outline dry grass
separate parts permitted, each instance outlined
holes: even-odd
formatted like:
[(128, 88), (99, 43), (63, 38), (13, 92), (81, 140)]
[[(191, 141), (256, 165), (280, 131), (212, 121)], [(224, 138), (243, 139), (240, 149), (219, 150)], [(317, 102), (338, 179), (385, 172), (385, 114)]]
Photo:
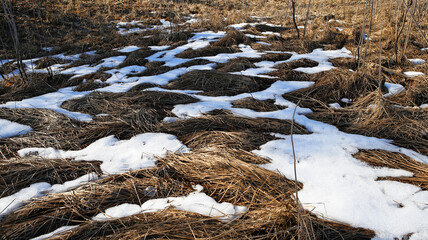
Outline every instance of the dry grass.
[(281, 110), (285, 108), (285, 107), (278, 105), (276, 105), (274, 100), (270, 99), (266, 100), (259, 100), (249, 97), (250, 98), (245, 98), (235, 101), (232, 103), (233, 107), (238, 108), (242, 108), (251, 109), (258, 112), (265, 112)]
[[(342, 98), (346, 98), (354, 101), (367, 96), (379, 88), (380, 84), (378, 80), (372, 74), (365, 72), (352, 72), (346, 69), (334, 69), (329, 71), (318, 73), (311, 75), (311, 79), (315, 80), (315, 84), (307, 88), (294, 91), (290, 93), (286, 93), (283, 97), (288, 100), (295, 102), (302, 100), (301, 105), (305, 107), (314, 108), (326, 108), (328, 104), (337, 102), (340, 103)], [(382, 91), (385, 92), (385, 87), (382, 87)]]
[[(254, 119), (235, 116), (233, 115), (222, 115), (209, 115), (201, 117), (175, 121), (172, 123), (161, 123), (158, 128), (159, 131), (168, 133), (179, 136), (201, 131), (241, 131), (250, 130), (255, 133), (272, 133), (270, 132), (289, 134), (291, 125), (291, 122), (287, 120), (282, 120), (266, 118), (254, 118)], [(309, 133), (305, 128), (297, 124), (295, 126), (296, 134), (305, 134)]]
[(20, 75), (13, 76), (7, 79), (0, 82), (0, 104), (9, 101), (19, 101), (26, 98), (29, 98), (56, 91), (60, 88), (73, 85), (73, 83), (68, 81), (70, 77), (69, 75), (65, 75), (59, 74), (54, 75), (41, 73), (27, 73), (27, 78), (25, 81)]
[[(290, 134), (291, 121), (262, 118), (252, 119), (235, 116), (223, 110), (213, 111), (202, 117), (181, 120), (171, 123), (161, 122), (165, 116), (175, 116), (170, 112), (174, 105), (199, 101), (187, 95), (163, 92), (140, 91), (157, 85), (141, 84), (127, 92), (119, 94), (95, 92), (81, 99), (74, 99), (64, 103), (63, 108), (95, 115), (105, 113), (109, 116), (98, 116), (90, 123), (78, 122), (53, 111), (42, 109), (0, 109), (0, 118), (31, 126), (33, 131), (25, 135), (0, 140), (0, 189), (5, 197), (34, 182), (47, 181), (53, 184), (71, 180), (90, 171), (99, 172), (99, 163), (74, 162), (66, 160), (15, 159), (17, 149), (28, 147), (51, 147), (64, 150), (81, 149), (103, 137), (111, 135), (123, 140), (147, 131), (172, 133), (193, 150), (190, 154), (172, 155), (160, 160), (156, 168), (109, 176), (68, 192), (34, 199), (13, 213), (0, 220), (0, 239), (26, 239), (50, 232), (63, 225), (80, 225), (79, 227), (53, 239), (90, 239), (191, 238), (236, 239), (245, 237), (249, 239), (371, 239), (373, 232), (319, 219), (307, 212), (301, 212), (302, 218), (297, 218), (297, 205), (292, 197), (294, 182), (280, 175), (256, 166), (270, 161), (249, 152), (274, 139), (272, 132)], [(85, 54), (67, 67), (98, 64), (103, 58), (121, 54), (113, 48), (135, 45), (142, 48), (130, 54), (119, 67), (138, 65), (148, 67), (145, 71), (130, 76), (149, 76), (165, 73), (176, 68), (207, 64), (208, 60), (196, 59), (174, 67), (163, 66), (164, 62), (148, 62), (145, 58), (154, 53), (148, 46), (171, 45), (170, 49), (186, 44), (194, 31), (217, 30), (227, 31), (226, 36), (203, 49), (185, 51), (176, 57), (189, 58), (239, 52), (238, 44), (246, 44), (259, 51), (293, 51), (306, 54), (315, 48), (334, 49), (345, 47), (353, 53), (354, 58), (329, 60), (339, 69), (311, 75), (296, 71), (295, 68), (317, 66), (317, 62), (305, 59), (279, 64), (276, 71), (267, 74), (288, 81), (315, 81), (314, 86), (285, 94), (284, 98), (313, 109), (311, 118), (335, 125), (343, 131), (395, 140), (394, 144), (428, 155), (428, 111), (418, 107), (428, 102), (427, 77), (406, 78), (402, 71), (421, 71), (428, 75), (427, 64), (413, 65), (407, 58), (428, 59), (420, 49), (428, 46), (424, 35), (428, 26), (427, 3), (418, 1), (407, 2), (408, 8), (399, 1), (376, 1), (372, 13), (370, 1), (312, 1), (306, 37), (299, 40), (292, 23), (290, 3), (269, 0), (241, 1), (174, 1), (164, 0), (122, 1), (59, 0), (41, 1), (16, 0), (13, 6), (24, 58), (43, 57), (35, 63), (39, 69), (66, 62), (46, 55), (60, 53), (71, 54), (94, 50), (97, 54)], [(187, 195), (195, 184), (203, 184), (206, 193), (218, 201), (247, 206), (249, 212), (229, 223), (192, 213), (172, 209), (150, 214), (140, 214), (107, 222), (96, 222), (89, 220), (100, 212), (124, 202), (140, 204), (148, 199)], [(167, 89), (202, 90), (202, 94), (211, 96), (232, 95), (263, 90), (277, 80), (228, 74), (255, 67), (255, 62), (288, 60), (291, 54), (269, 52), (258, 58), (238, 58), (216, 66), (214, 71), (192, 71), (165, 85)], [(111, 76), (103, 70), (70, 80), (70, 76), (29, 73), (27, 81), (17, 75), (0, 82), (0, 102), (18, 100), (56, 91), (60, 88), (77, 85), (76, 91), (92, 90), (105, 86), (104, 81)], [(372, 150), (358, 152), (355, 157), (373, 166), (404, 169), (415, 174), (412, 178), (378, 178), (413, 184), (427, 190), (427, 166), (398, 153)], [(174, 27), (165, 31), (157, 30), (123, 36), (117, 33), (116, 25), (118, 21), (140, 20), (143, 27), (159, 25), (162, 18), (177, 24), (184, 23), (191, 13), (202, 21)], [(252, 109), (261, 112), (282, 109), (269, 100), (263, 102), (248, 98), (233, 102), (233, 106)], [(0, 59), (15, 58), (7, 24), (0, 26)], [(242, 31), (227, 29), (228, 24), (257, 21), (250, 16), (265, 16), (260, 20), (283, 25), (257, 24)], [(384, 99), (380, 95), (385, 92), (384, 82), (401, 83), (407, 90)], [(307, 6), (306, 2), (297, 2), (297, 25), (304, 26)], [(0, 74), (7, 74), (16, 69), (16, 65), (9, 63), (0, 66)], [(305, 127), (295, 124), (295, 134), (309, 134)], [(267, 37), (260, 40), (272, 45), (261, 44), (244, 33)], [(328, 104), (338, 101), (345, 108), (337, 110), (329, 109)], [(351, 105), (340, 102), (342, 98), (353, 99)], [(49, 52), (41, 49), (55, 45), (62, 43)], [(370, 39), (362, 39), (362, 33), (368, 34)], [(263, 35), (268, 30), (279, 34)], [(304, 222), (308, 227), (306, 231), (301, 231)], [(0, 10), (0, 20), (5, 17)]]
[(389, 180), (398, 181), (415, 185), (423, 189), (424, 190), (428, 190), (428, 165), (418, 161), (416, 161), (403, 154), (399, 153), (394, 153), (382, 150), (360, 150), (358, 153), (354, 154), (354, 157), (375, 167), (385, 167), (397, 169), (402, 169), (413, 173), (413, 177), (382, 177), (377, 180)]
[(31, 184), (41, 182), (47, 182), (52, 185), (55, 184), (61, 184), (67, 181), (75, 179), (88, 173), (95, 172), (101, 175), (100, 162), (85, 162), (83, 161), (77, 162), (64, 159), (55, 159), (51, 160), (32, 157), (33, 158), (13, 158), (6, 160), (0, 160), (0, 190), (2, 193), (0, 197), (6, 197), (22, 189), (30, 186)]
[[(5, 239), (31, 237), (54, 230), (59, 226), (81, 224), (79, 227), (63, 235), (66, 239), (97, 238), (140, 238), (140, 236), (173, 238), (210, 237), (221, 239), (235, 238), (245, 236), (256, 239), (277, 238), (295, 238), (298, 234), (296, 227), (296, 211), (295, 202), (290, 196), (294, 188), (293, 182), (276, 173), (242, 161), (227, 151), (202, 151), (181, 155), (171, 155), (163, 159), (159, 159), (159, 167), (152, 169), (111, 176), (66, 193), (50, 195), (40, 199), (36, 199), (2, 220), (1, 236)], [(105, 209), (123, 202), (139, 204), (149, 199), (171, 196), (183, 196), (191, 191), (190, 184), (202, 184), (205, 193), (220, 202), (229, 202), (237, 205), (246, 206), (250, 209), (242, 217), (227, 224), (217, 220), (196, 214), (173, 210), (168, 210), (156, 213), (136, 215), (109, 222), (95, 222), (88, 220)], [(347, 239), (365, 239), (373, 236), (372, 232), (318, 219), (307, 213), (303, 216), (312, 226), (313, 232), (309, 233), (318, 239), (335, 239), (343, 237)]]
[(310, 118), (335, 125), (343, 131), (394, 140), (394, 144), (404, 147), (409, 148), (426, 155), (428, 154), (428, 142), (427, 138), (428, 134), (428, 124), (426, 120), (428, 117), (428, 112), (426, 109), (412, 108), (402, 108), (393, 104), (382, 98), (374, 97), (378, 100), (367, 100), (373, 98), (373, 96), (378, 94), (373, 94), (361, 100), (363, 104), (366, 100), (365, 106), (358, 105), (358, 102), (353, 106), (347, 108), (335, 110), (321, 110), (309, 115)]
[(206, 70), (204, 71), (192, 71), (185, 74), (165, 85), (166, 89), (195, 90), (201, 90), (203, 91), (202, 95), (213, 96), (228, 96), (263, 90), (270, 86), (275, 80), (256, 77), (251, 77), (233, 74), (229, 74), (220, 71)]

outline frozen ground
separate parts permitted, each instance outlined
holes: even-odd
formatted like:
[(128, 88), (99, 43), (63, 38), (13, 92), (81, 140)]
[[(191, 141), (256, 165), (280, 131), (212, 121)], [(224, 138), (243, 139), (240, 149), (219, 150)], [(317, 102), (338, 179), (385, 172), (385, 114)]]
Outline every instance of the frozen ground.
[[(356, 159), (352, 155), (360, 149), (379, 149), (402, 153), (418, 161), (428, 163), (428, 157), (407, 149), (394, 146), (389, 140), (350, 134), (339, 131), (336, 127), (309, 119), (304, 115), (311, 112), (311, 109), (297, 107), (295, 121), (308, 129), (313, 134), (293, 136), (297, 162), (297, 179), (303, 183), (303, 188), (299, 193), (299, 197), (305, 208), (325, 218), (347, 223), (353, 226), (366, 228), (374, 230), (380, 239), (391, 239), (413, 233), (410, 239), (428, 239), (428, 192), (413, 185), (391, 181), (375, 181), (380, 177), (412, 176), (412, 174), (403, 170), (384, 168), (375, 168)], [(128, 77), (131, 72), (142, 72), (146, 68), (142, 66), (131, 66), (117, 68), (125, 59), (126, 55), (107, 58), (95, 66), (84, 65), (63, 70), (64, 65), (55, 66), (57, 73), (71, 74), (77, 76), (95, 72), (103, 67), (117, 67), (109, 71), (115, 74), (105, 82), (109, 85), (92, 91), (77, 92), (71, 87), (61, 89), (56, 92), (18, 101), (10, 102), (0, 105), (1, 108), (45, 108), (54, 110), (82, 121), (91, 121), (93, 116), (81, 113), (71, 112), (61, 108), (61, 104), (68, 100), (85, 96), (94, 91), (107, 92), (124, 92), (141, 83), (153, 83), (164, 85), (190, 71), (214, 69), (215, 63), (224, 63), (237, 57), (257, 58), (266, 53), (252, 49), (249, 45), (240, 44), (239, 48), (240, 52), (195, 58), (208, 60), (214, 63), (180, 68), (154, 76)], [(145, 133), (126, 140), (118, 140), (112, 136), (98, 140), (84, 149), (77, 151), (68, 151), (50, 148), (26, 148), (19, 151), (20, 155), (36, 154), (45, 158), (73, 158), (77, 160), (98, 160), (103, 162), (101, 167), (105, 174), (119, 173), (137, 169), (152, 167), (156, 164), (155, 158), (164, 156), (169, 153), (191, 151), (172, 135), (159, 133)], [(151, 91), (174, 91), (191, 95), (201, 101), (195, 103), (176, 105), (172, 111), (178, 118), (196, 117), (216, 109), (226, 109), (237, 115), (252, 118), (265, 117), (279, 119), (292, 119), (296, 105), (281, 96), (285, 93), (311, 86), (313, 82), (301, 81), (284, 81), (278, 80), (265, 90), (233, 96), (219, 96), (215, 97), (198, 95), (195, 91), (185, 91), (167, 90), (160, 87), (147, 89)], [(125, 203), (109, 209), (93, 218), (98, 221), (123, 217), (142, 212), (157, 211), (170, 207), (227, 220), (246, 211), (246, 206), (240, 207), (227, 203), (218, 203), (203, 193), (199, 186), (195, 192), (183, 197), (150, 200), (140, 206)], [(274, 70), (274, 66), (281, 63), (306, 58), (318, 62), (318, 66), (297, 68), (293, 70), (311, 74), (323, 71), (328, 71), (334, 68), (329, 59), (343, 57), (352, 57), (351, 52), (344, 48), (337, 50), (315, 49), (312, 53), (300, 54), (291, 51), (292, 58), (284, 61), (264, 61), (255, 63), (256, 67), (232, 73), (251, 76), (260, 76)], [(263, 165), (266, 169), (280, 172), (290, 179), (294, 179), (293, 166), (293, 159), (290, 136), (273, 133), (279, 139), (271, 141), (261, 146), (254, 153), (270, 159), (271, 163)], [(163, 61), (165, 66), (173, 67), (195, 59), (177, 59), (176, 55), (188, 49), (201, 49), (225, 36), (225, 32), (207, 32), (197, 32), (187, 43), (171, 50), (166, 46), (154, 46), (150, 49), (158, 51), (146, 59), (150, 61)], [(85, 175), (82, 179), (59, 186), (42, 183), (37, 183), (11, 196), (0, 199), (0, 214), (13, 214), (13, 210), (26, 200), (52, 192), (61, 192), (95, 178)], [(231, 102), (251, 96), (259, 100), (273, 99), (275, 104), (288, 107), (286, 109), (269, 112), (257, 112), (253, 110), (233, 107)], [(32, 128), (0, 119), (0, 137), (9, 137), (27, 133)], [(140, 28), (138, 22), (117, 24), (121, 34), (151, 30)], [(389, 90), (387, 96), (399, 93), (405, 89), (399, 84), (385, 83), (385, 87)], [(128, 53), (140, 49), (134, 45), (118, 50), (122, 53)], [(419, 72), (403, 72), (407, 77), (424, 75)], [(165, 20), (158, 28), (167, 29), (172, 25)], [(246, 24), (238, 24), (230, 27), (241, 30)], [(415, 64), (424, 63), (419, 59), (410, 59)], [(341, 106), (336, 103), (331, 103), (333, 109)], [(132, 25), (136, 28), (124, 29), (125, 25)], [(257, 40), (263, 42), (264, 37)]]

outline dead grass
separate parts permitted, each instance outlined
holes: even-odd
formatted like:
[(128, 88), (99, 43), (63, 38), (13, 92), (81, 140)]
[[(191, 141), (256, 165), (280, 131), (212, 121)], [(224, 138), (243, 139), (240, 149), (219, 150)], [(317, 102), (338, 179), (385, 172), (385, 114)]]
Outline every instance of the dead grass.
[(274, 100), (270, 99), (266, 100), (259, 100), (249, 97), (250, 98), (245, 98), (232, 102), (232, 106), (236, 108), (244, 108), (253, 110), (259, 112), (267, 112), (280, 110), (285, 109), (285, 107), (278, 105), (276, 105)]
[[(334, 69), (329, 71), (313, 74), (310, 78), (316, 81), (315, 84), (310, 87), (304, 89), (300, 89), (283, 95), (284, 98), (291, 101), (296, 102), (301, 99), (301, 106), (312, 108), (326, 108), (328, 104), (337, 102), (341, 104), (341, 99), (346, 98), (355, 101), (368, 95), (377, 89), (378, 89), (379, 85), (378, 79), (373, 78), (370, 74), (363, 72), (352, 72), (346, 69)], [(382, 92), (386, 92), (385, 87), (382, 87)]]
[(402, 106), (414, 107), (418, 107), (424, 104), (428, 103), (428, 83), (427, 79), (421, 78), (417, 78), (413, 80), (412, 80), (407, 84), (406, 85), (406, 90), (402, 92), (392, 96), (388, 98), (388, 100), (394, 103), (398, 104)]
[(282, 63), (275, 66), (275, 68), (282, 70), (284, 69), (287, 70), (291, 70), (296, 68), (305, 67), (314, 67), (319, 65), (319, 63), (313, 60), (305, 58), (301, 59), (295, 60), (288, 62)]
[(421, 188), (426, 191), (428, 188), (428, 165), (418, 161), (416, 161), (403, 154), (390, 152), (383, 150), (360, 150), (358, 153), (354, 154), (354, 157), (375, 167), (385, 167), (397, 169), (402, 169), (413, 173), (413, 177), (383, 177), (377, 179), (379, 180), (387, 180), (398, 181), (415, 185)]
[[(235, 116), (233, 115), (217, 115), (209, 116), (180, 120), (170, 123), (161, 123), (157, 129), (161, 132), (166, 132), (178, 136), (189, 134), (200, 131), (226, 131), (230, 132), (239, 131), (244, 131), (250, 129), (255, 133), (272, 133), (270, 132), (289, 134), (291, 125), (291, 122), (287, 120), (282, 120), (266, 118), (254, 118), (254, 119)], [(305, 134), (309, 133), (305, 128), (297, 124), (295, 126), (295, 134)]]
[[(255, 155), (251, 154), (254, 157), (248, 157), (249, 154), (244, 153), (244, 151), (249, 151), (257, 149), (262, 145), (276, 138), (270, 134), (266, 133), (261, 133), (249, 131), (195, 131), (197, 132), (189, 133), (179, 137), (180, 141), (194, 151), (201, 149), (226, 148), (230, 151), (233, 149), (239, 152), (236, 157), (241, 159), (241, 155), (245, 158), (251, 159), (251, 162), (255, 164), (267, 163), (267, 160), (259, 157), (255, 157)], [(243, 160), (247, 162), (249, 160)]]
[[(368, 101), (365, 106), (359, 106), (357, 102), (355, 106), (337, 110), (321, 110), (309, 115), (310, 118), (335, 125), (343, 131), (394, 140), (394, 144), (411, 149), (426, 155), (428, 154), (428, 131), (428, 124), (426, 120), (428, 117), (428, 113), (427, 109), (403, 108), (395, 105), (382, 98), (381, 99)], [(368, 98), (373, 98), (373, 94), (365, 99), (361, 99), (361, 103)]]
[(80, 187), (72, 191), (59, 194), (54, 194), (41, 198), (35, 199), (20, 209), (0, 220), (4, 227), (0, 231), (3, 239), (10, 239), (29, 238), (50, 232), (61, 226), (79, 224), (89, 220), (97, 214), (110, 207), (112, 207), (124, 202), (138, 204), (153, 198), (160, 198), (170, 196), (179, 196), (186, 195), (192, 191), (190, 185), (185, 185), (170, 178), (167, 172), (158, 168), (147, 170), (143, 170), (126, 174), (114, 175)]
[(239, 44), (243, 44), (250, 45), (252, 41), (249, 37), (246, 36), (243, 32), (236, 30), (228, 30), (226, 35), (219, 40), (213, 43), (212, 46), (229, 48), (238, 46)]
[(204, 48), (193, 50), (195, 49), (189, 49), (176, 55), (176, 57), (188, 59), (206, 56), (215, 56), (222, 53), (234, 53), (239, 52), (239, 49), (233, 48), (233, 47), (213, 46), (209, 46)]
[(260, 91), (270, 86), (275, 80), (255, 77), (251, 77), (233, 74), (229, 74), (220, 71), (207, 70), (203, 71), (193, 71), (185, 74), (165, 85), (166, 89), (193, 90), (201, 90), (203, 91), (202, 95), (213, 96), (230, 96), (248, 92)]
[(231, 60), (226, 63), (221, 63), (217, 64), (217, 69), (218, 71), (227, 72), (238, 72), (243, 71), (249, 68), (254, 68), (256, 67), (252, 61), (251, 59), (245, 58), (237, 58)]
[(30, 158), (14, 158), (6, 160), (0, 160), (0, 172), (1, 176), (0, 181), (0, 190), (2, 193), (0, 197), (5, 197), (13, 194), (24, 188), (29, 187), (31, 184), (41, 182), (47, 182), (52, 185), (55, 184), (61, 184), (67, 181), (72, 180), (89, 173), (94, 172), (101, 175), (100, 162), (96, 162), (72, 161), (64, 159), (55, 159), (51, 160), (32, 157)]
[(38, 69), (42, 69), (50, 67), (55, 64), (63, 64), (71, 62), (71, 61), (58, 58), (50, 57), (44, 57), (35, 62), (36, 66), (35, 68)]
[(13, 76), (0, 82), (0, 104), (9, 101), (20, 101), (20, 100), (37, 96), (56, 91), (60, 88), (73, 85), (68, 82), (70, 75), (65, 75), (59, 74), (53, 75), (41, 73), (27, 73), (27, 80), (24, 80), (20, 75)]
[[(88, 222), (60, 237), (70, 239), (86, 238), (90, 237), (96, 239), (105, 237), (116, 238), (139, 238), (143, 237), (166, 238), (199, 238), (232, 239), (244, 236), (254, 239), (292, 239), (298, 236), (296, 225), (296, 209), (290, 196), (294, 185), (281, 175), (241, 161), (224, 151), (216, 152), (210, 151), (179, 155), (172, 155), (160, 161), (160, 165), (165, 167), (166, 172), (179, 181), (197, 183), (204, 186), (204, 192), (220, 202), (229, 202), (234, 204), (247, 206), (249, 210), (241, 217), (229, 223), (224, 223), (215, 219), (202, 216), (197, 214), (179, 211), (170, 209), (156, 213), (140, 214), (108, 222)], [(332, 223), (318, 219), (306, 213), (304, 217), (313, 225), (313, 236), (317, 239), (366, 239), (374, 235), (369, 230), (355, 229), (345, 225)]]
[(175, 104), (185, 104), (197, 102), (198, 100), (188, 95), (170, 92), (154, 91), (130, 91), (132, 92), (120, 93), (94, 92), (82, 98), (70, 100), (63, 103), (62, 107), (71, 111), (87, 113), (92, 115), (105, 114), (113, 115), (117, 117), (133, 110), (144, 109), (153, 109), (161, 115), (166, 115), (161, 113), (172, 109)]

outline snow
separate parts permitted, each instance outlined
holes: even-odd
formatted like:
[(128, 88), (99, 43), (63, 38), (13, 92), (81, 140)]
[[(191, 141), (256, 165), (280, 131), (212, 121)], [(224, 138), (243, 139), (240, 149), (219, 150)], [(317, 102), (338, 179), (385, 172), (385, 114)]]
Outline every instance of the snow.
[(341, 101), (345, 103), (352, 103), (352, 99), (344, 98), (342, 98)]
[(149, 47), (151, 50), (160, 51), (168, 49), (170, 46), (166, 45), (167, 46), (149, 46)]
[(0, 119), (0, 138), (6, 138), (15, 136), (25, 134), (31, 131), (32, 129), (31, 127), (13, 122), (4, 119)]
[(338, 109), (342, 108), (339, 103), (332, 103), (328, 105), (330, 106), (329, 107), (333, 109)]
[(33, 198), (43, 196), (47, 193), (54, 192), (52, 193), (57, 193), (69, 190), (89, 181), (96, 180), (98, 177), (94, 172), (86, 175), (82, 176), (75, 180), (69, 181), (62, 184), (56, 184), (52, 186), (51, 184), (44, 182), (35, 183), (26, 188), (22, 189), (16, 193), (6, 197), (0, 198), (0, 218), (8, 213), (13, 211), (22, 205), (27, 201)]
[(129, 53), (140, 49), (140, 47), (134, 46), (129, 46), (119, 49), (117, 49), (118, 52), (125, 53)]
[(52, 232), (30, 239), (33, 240), (41, 240), (48, 239), (52, 237), (63, 233), (73, 229), (79, 226), (64, 226), (57, 229)]
[[(415, 186), (398, 182), (384, 181), (376, 181), (377, 177), (412, 176), (412, 174), (403, 170), (383, 168), (374, 168), (355, 159), (352, 155), (360, 149), (383, 149), (394, 152), (400, 152), (410, 155), (413, 159), (428, 163), (427, 157), (411, 151), (391, 145), (388, 140), (342, 133), (332, 126), (307, 119), (304, 115), (296, 115), (296, 122), (306, 127), (315, 133), (308, 135), (293, 135), (297, 162), (297, 176), (299, 181), (303, 183), (303, 188), (299, 193), (299, 197), (304, 206), (317, 214), (326, 218), (348, 223), (354, 226), (363, 227), (374, 230), (379, 238), (392, 238), (396, 236), (402, 236), (410, 232), (418, 232), (428, 227), (428, 212), (425, 206), (427, 201), (426, 192)], [(290, 136), (275, 134), (283, 139), (269, 142), (261, 146), (259, 150), (253, 151), (259, 155), (269, 158), (272, 162), (263, 166), (271, 171), (279, 171), (287, 177), (294, 179), (292, 154)], [(400, 208), (397, 203), (401, 203), (405, 206)], [(406, 219), (405, 223), (396, 219)], [(414, 199), (420, 197), (418, 201)]]
[(187, 196), (183, 197), (172, 197), (148, 200), (141, 205), (125, 203), (108, 209), (104, 213), (100, 213), (92, 219), (98, 221), (114, 220), (115, 219), (141, 213), (148, 213), (157, 212), (172, 207), (180, 210), (192, 212), (207, 216), (214, 217), (224, 221), (230, 221), (246, 212), (248, 207), (240, 206), (234, 206), (233, 204), (225, 202), (219, 204), (216, 200), (201, 192), (204, 188), (198, 184), (195, 188), (196, 191), (191, 193)]
[(419, 64), (425, 63), (425, 60), (423, 59), (416, 58), (418, 59), (409, 59), (409, 61), (416, 65)]
[(404, 75), (408, 77), (413, 77), (425, 75), (425, 74), (421, 72), (411, 71), (406, 71), (408, 72), (403, 72)]
[(77, 119), (81, 121), (88, 121), (93, 120), (91, 116), (87, 114), (79, 113), (75, 112), (71, 112), (60, 107), (62, 103), (68, 100), (76, 98), (80, 98), (85, 96), (93, 91), (75, 92), (73, 91), (73, 87), (68, 87), (57, 90), (57, 92), (49, 93), (39, 96), (18, 101), (10, 101), (0, 105), (0, 108), (42, 108), (54, 110), (58, 112), (66, 115), (72, 118)]
[(36, 154), (44, 158), (52, 159), (63, 158), (71, 158), (78, 160), (92, 161), (93, 160), (102, 161), (101, 168), (105, 173), (111, 174), (122, 173), (127, 171), (145, 168), (154, 167), (156, 163), (156, 157), (163, 157), (169, 152), (178, 152), (180, 153), (188, 151), (187, 147), (182, 144), (175, 136), (161, 133), (147, 133), (134, 136), (128, 140), (118, 140), (113, 136), (109, 136), (98, 140), (81, 150), (73, 151), (69, 151), (57, 150), (53, 148), (26, 148), (18, 151), (20, 156), (32, 155)]
[(405, 89), (401, 84), (388, 83), (386, 83), (384, 84), (387, 89), (388, 89), (388, 93), (383, 96), (386, 97), (397, 94), (406, 90)]

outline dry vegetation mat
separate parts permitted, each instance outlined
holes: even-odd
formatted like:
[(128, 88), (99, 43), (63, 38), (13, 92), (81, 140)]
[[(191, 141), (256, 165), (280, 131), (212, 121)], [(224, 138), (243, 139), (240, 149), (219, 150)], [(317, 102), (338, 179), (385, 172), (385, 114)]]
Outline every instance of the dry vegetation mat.
[(57, 1), (1, 1), (0, 50), (0, 239), (320, 239), (428, 239), (428, 78), (427, 3), (420, 1), (318, 1), (280, 3), (276, 1), (151, 1), (91, 1), (87, 0)]

